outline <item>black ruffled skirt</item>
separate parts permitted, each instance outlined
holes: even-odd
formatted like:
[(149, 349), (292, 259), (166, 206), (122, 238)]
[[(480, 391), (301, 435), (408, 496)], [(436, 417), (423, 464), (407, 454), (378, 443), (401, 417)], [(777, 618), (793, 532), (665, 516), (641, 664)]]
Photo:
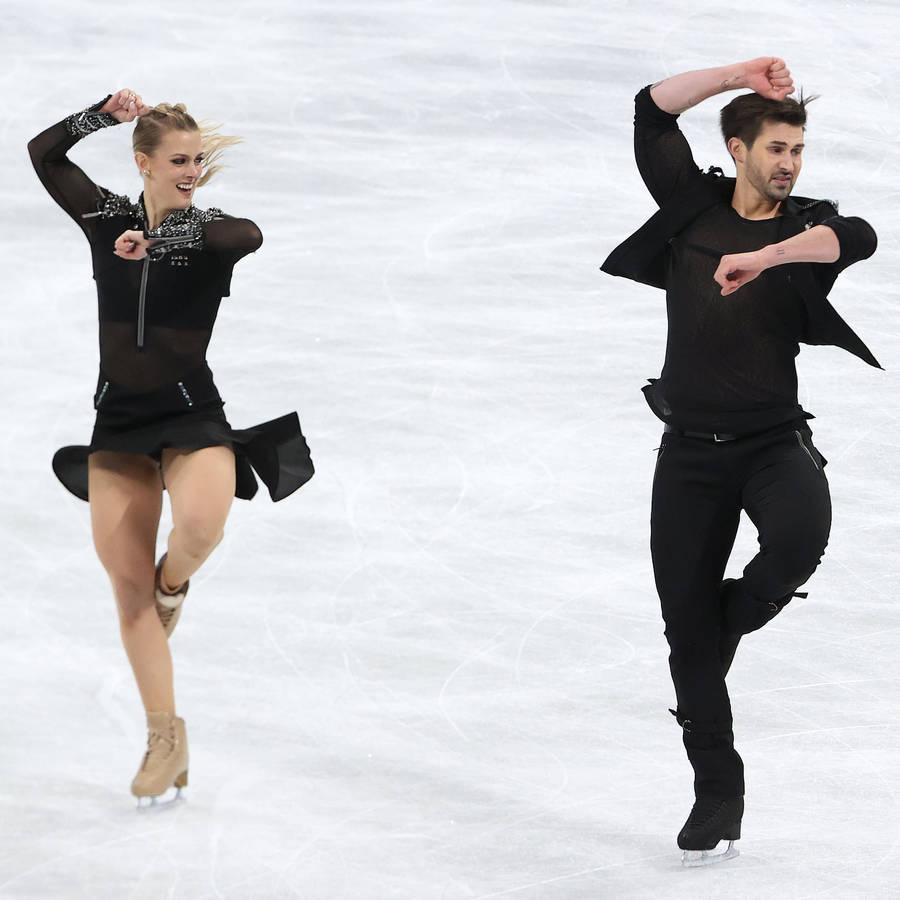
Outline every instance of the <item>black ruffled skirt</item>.
[(296, 411), (243, 430), (232, 429), (223, 413), (223, 402), (216, 389), (210, 369), (205, 364), (177, 382), (147, 393), (136, 392), (110, 381), (101, 373), (94, 399), (96, 418), (90, 446), (64, 446), (53, 456), (53, 470), (64, 486), (81, 500), (88, 500), (88, 457), (93, 451), (104, 450), (145, 454), (160, 462), (163, 448), (178, 448), (191, 451), (211, 446), (226, 445), (234, 449), (236, 469), (236, 497), (250, 500), (259, 489), (254, 473), (265, 483), (273, 502), (287, 497), (310, 479), (315, 471)]

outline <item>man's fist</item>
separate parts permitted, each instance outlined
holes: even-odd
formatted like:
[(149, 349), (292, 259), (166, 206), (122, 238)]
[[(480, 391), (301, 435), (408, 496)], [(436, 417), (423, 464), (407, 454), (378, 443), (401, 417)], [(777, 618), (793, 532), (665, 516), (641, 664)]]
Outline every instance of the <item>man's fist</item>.
[(746, 87), (769, 99), (780, 101), (795, 90), (790, 72), (783, 59), (771, 57), (761, 57), (747, 62), (744, 82)]

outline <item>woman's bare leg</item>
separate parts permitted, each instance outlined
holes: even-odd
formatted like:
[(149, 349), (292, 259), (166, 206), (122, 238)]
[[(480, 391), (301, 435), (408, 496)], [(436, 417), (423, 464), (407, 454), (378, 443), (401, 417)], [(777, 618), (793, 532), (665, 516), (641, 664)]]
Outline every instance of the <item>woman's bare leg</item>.
[(178, 588), (196, 572), (222, 539), (226, 520), (234, 498), (235, 482), (235, 466), (233, 450), (226, 446), (216, 446), (189, 452), (173, 449), (164, 450), (162, 460), (163, 473), (172, 506), (173, 527), (168, 540), (168, 549), (161, 577), (164, 589)]
[(100, 451), (89, 456), (89, 491), (93, 538), (99, 559), (110, 577), (119, 613), (121, 635), (141, 696), (145, 710), (175, 712), (171, 656), (167, 639), (155, 609), (154, 592), (155, 547), (162, 502), (162, 493), (158, 467), (152, 459), (143, 455)]

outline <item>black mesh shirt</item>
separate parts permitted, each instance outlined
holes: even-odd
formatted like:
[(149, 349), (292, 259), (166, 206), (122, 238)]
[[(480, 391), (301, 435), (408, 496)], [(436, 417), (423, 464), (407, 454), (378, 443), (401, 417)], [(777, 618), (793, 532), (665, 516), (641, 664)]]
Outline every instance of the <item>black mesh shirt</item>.
[(178, 381), (181, 376), (204, 365), (206, 351), (222, 297), (229, 295), (232, 270), (236, 262), (262, 245), (262, 233), (251, 220), (229, 217), (217, 209), (201, 210), (194, 207), (172, 213), (148, 235), (155, 243), (145, 260), (124, 260), (113, 253), (114, 240), (127, 229), (146, 231), (147, 223), (142, 198), (134, 203), (95, 184), (66, 154), (86, 134), (118, 123), (109, 115), (97, 112), (106, 100), (43, 131), (29, 143), (29, 152), (39, 179), (53, 198), (80, 227), (90, 243), (99, 304), (99, 343), (101, 371), (106, 378), (133, 391), (147, 392)]
[[(666, 257), (667, 347), (662, 373), (645, 391), (653, 411), (668, 423), (686, 430), (746, 435), (807, 417), (798, 402), (795, 360), (807, 325), (807, 309), (800, 293), (791, 286), (789, 266), (773, 267), (725, 298), (713, 276), (723, 255), (757, 250), (798, 233), (813, 223), (783, 216), (762, 220), (746, 220), (724, 199), (701, 213), (669, 241)], [(689, 145), (677, 125), (677, 117), (658, 109), (646, 88), (636, 98), (635, 153), (640, 175), (661, 208), (676, 193), (682, 196), (703, 176), (694, 161)], [(841, 269), (874, 251), (874, 234), (864, 220), (840, 217), (828, 201), (807, 201), (816, 207), (815, 220), (831, 226), (841, 242), (841, 257), (834, 264), (810, 264), (824, 293), (830, 288)]]
[(656, 389), (673, 411), (674, 424), (687, 429), (731, 433), (757, 431), (804, 416), (798, 403), (795, 361), (806, 314), (802, 299), (796, 292), (780, 290), (781, 285), (766, 272), (725, 298), (713, 276), (722, 255), (756, 250), (781, 240), (781, 218), (756, 221), (745, 220), (728, 204), (722, 203), (706, 211), (671, 242), (667, 282), (668, 337), (664, 366)]

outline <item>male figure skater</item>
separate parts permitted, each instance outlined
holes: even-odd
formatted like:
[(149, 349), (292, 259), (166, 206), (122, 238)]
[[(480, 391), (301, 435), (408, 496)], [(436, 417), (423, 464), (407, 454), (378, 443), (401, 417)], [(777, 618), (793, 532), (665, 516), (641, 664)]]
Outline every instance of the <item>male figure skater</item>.
[[(794, 85), (783, 59), (764, 57), (732, 65), (680, 74), (640, 91), (635, 99), (635, 151), (639, 172), (660, 210), (607, 258), (602, 270), (666, 290), (668, 321), (667, 349), (662, 374), (643, 389), (650, 407), (666, 425), (654, 475), (651, 515), (651, 553), (664, 622), (684, 744), (695, 774), (695, 805), (678, 838), (685, 865), (700, 865), (736, 856), (744, 803), (743, 763), (734, 746), (731, 708), (724, 680), (741, 636), (762, 626), (782, 610), (818, 566), (830, 533), (831, 505), (823, 458), (812, 443), (807, 414), (798, 404), (795, 362), (800, 343), (840, 345), (875, 367), (878, 362), (825, 298), (841, 270), (875, 252), (876, 234), (863, 219), (839, 216), (832, 202), (790, 196), (802, 166), (807, 101), (790, 98)], [(721, 109), (722, 134), (736, 168), (736, 179), (724, 177), (720, 169), (700, 172), (677, 122), (678, 115), (707, 98), (732, 89), (750, 89)], [(759, 550), (738, 579), (722, 580), (743, 508), (759, 531)], [(729, 840), (727, 851), (711, 854), (720, 840)]]

